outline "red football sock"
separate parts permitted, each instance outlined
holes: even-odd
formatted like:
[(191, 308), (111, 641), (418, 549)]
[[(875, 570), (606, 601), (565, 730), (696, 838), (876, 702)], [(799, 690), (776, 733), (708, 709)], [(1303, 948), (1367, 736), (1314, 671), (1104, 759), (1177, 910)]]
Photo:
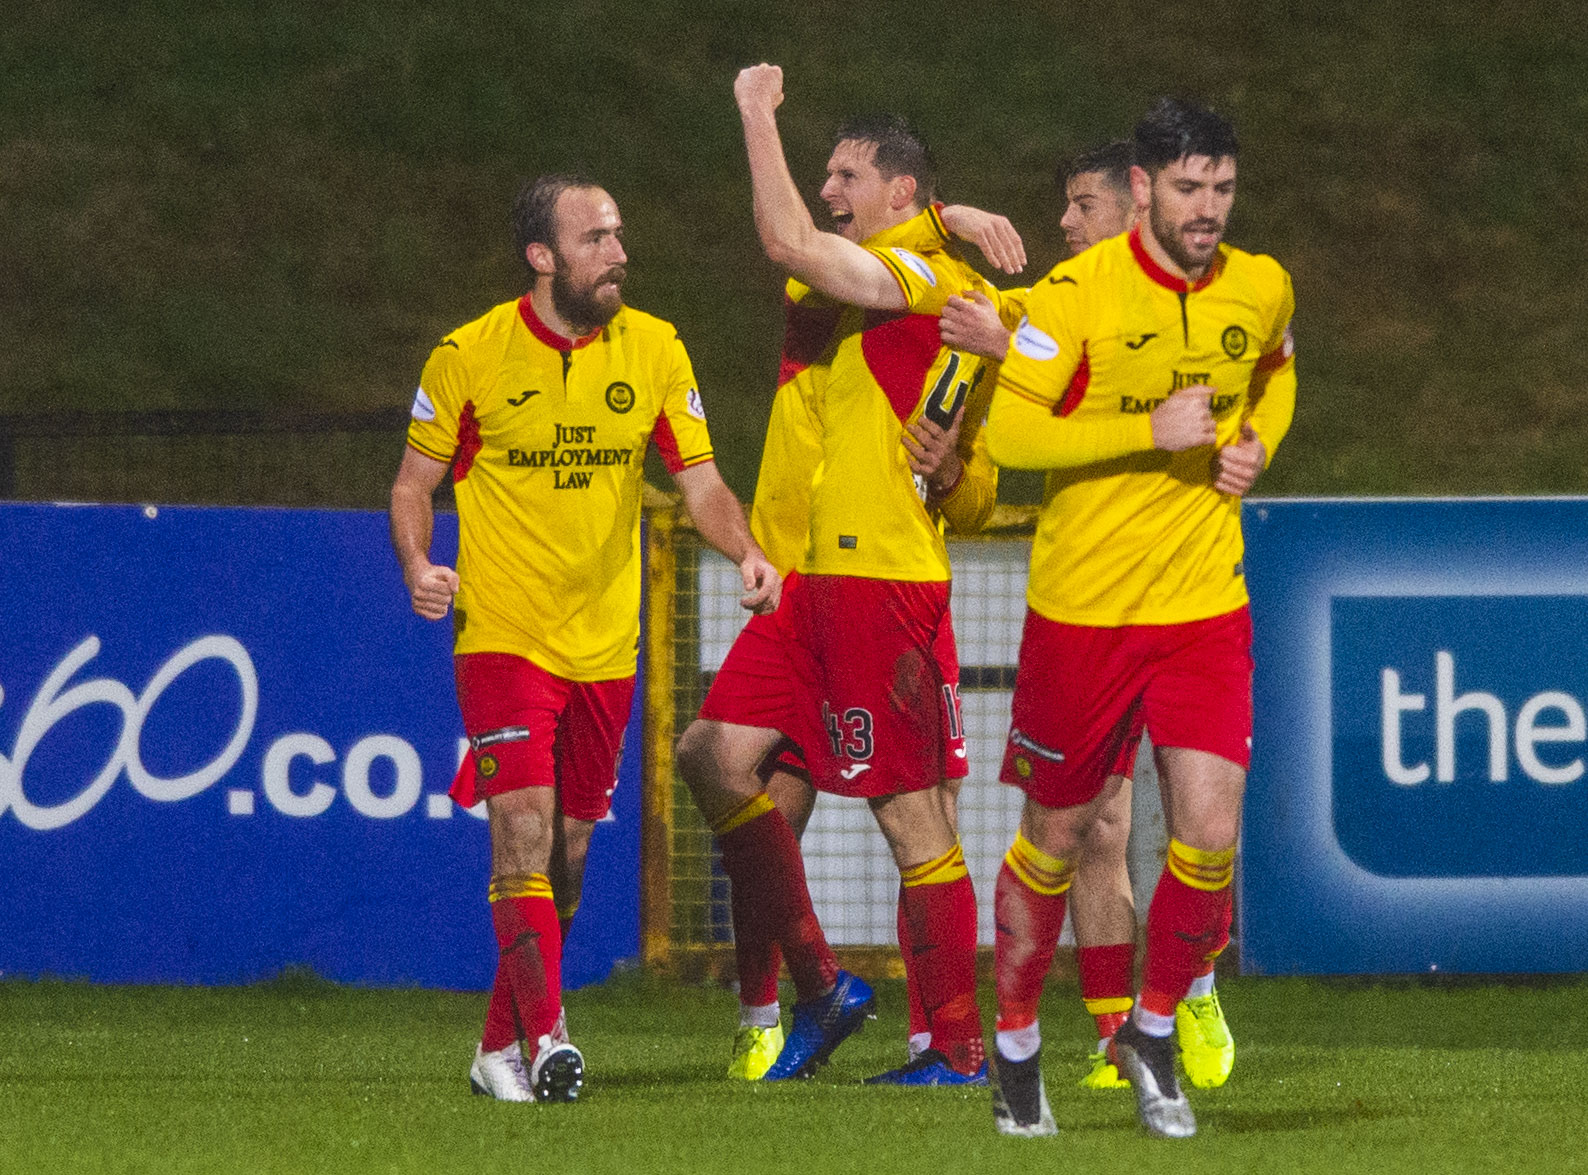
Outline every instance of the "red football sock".
[(1232, 911), (1233, 849), (1216, 852), (1202, 851), (1171, 839), (1166, 867), (1159, 881), (1147, 918), (1147, 948), (1140, 1005), (1146, 1010), (1164, 1016), (1172, 1015), (1196, 976), (1204, 973), (1228, 940)]
[(976, 914), (974, 891), (958, 844), (938, 859), (904, 871), (900, 898), (902, 923), (907, 936), (900, 943), (908, 972), (915, 972), (933, 1049), (943, 1054), (956, 1071), (968, 1074), (978, 1071), (986, 1059), (980, 1014), (975, 998)]
[(737, 935), (747, 928), (780, 945), (800, 1001), (816, 998), (830, 991), (836, 979), (838, 965), (821, 929), (810, 900), (799, 845), (786, 819), (763, 792), (724, 818), (714, 828), (722, 863), (734, 889), (733, 910)]
[(995, 966), (998, 1008), (997, 1026), (1000, 1031), (1016, 1031), (1037, 1022), (1038, 1005), (1063, 924), (1067, 890), (1074, 876), (1074, 865), (1040, 851), (1020, 834), (1006, 854), (995, 888)]
[(1099, 1040), (1109, 1038), (1127, 1016), (1133, 1001), (1135, 943), (1121, 943), (1077, 948), (1077, 965), (1080, 993), (1089, 1014), (1095, 1018)]
[(734, 945), (740, 1004), (748, 1006), (763, 1006), (778, 1002), (778, 977), (781, 964), (781, 952), (777, 944), (768, 934), (769, 928), (750, 903), (752, 891), (747, 887), (732, 885), (731, 906), (734, 931)]
[[(908, 1033), (910, 1037), (929, 1033), (928, 1019), (921, 996), (918, 973), (916, 969), (906, 966), (906, 981), (908, 1008)], [(898, 941), (902, 944), (910, 941), (904, 915), (904, 893), (901, 885), (896, 920)]]
[(502, 968), (498, 965), (487, 1010), (481, 1045), (484, 1050), (494, 1052), (505, 1048), (520, 1038), (521, 1033), (514, 1011), (510, 989)]
[[(506, 987), (518, 1027), (532, 1048), (541, 1035), (552, 1032), (561, 1012), (560, 966), (561, 958), (561, 937), (549, 884), (543, 874), (526, 877), (505, 877), (494, 879), (491, 888), (491, 913), (499, 948), (498, 985)], [(498, 1035), (500, 1031), (501, 1014), (493, 991), (493, 1008), (488, 1009), (487, 1030)]]

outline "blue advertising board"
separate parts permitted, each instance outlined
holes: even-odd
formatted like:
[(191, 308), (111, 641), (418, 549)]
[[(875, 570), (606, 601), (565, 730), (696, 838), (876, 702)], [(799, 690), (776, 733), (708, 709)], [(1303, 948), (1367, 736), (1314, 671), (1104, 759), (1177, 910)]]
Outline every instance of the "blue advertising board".
[(1259, 973), (1555, 972), (1588, 969), (1588, 499), (1268, 502), (1246, 504), (1247, 576), (1253, 600), (1256, 722), (1241, 851), (1239, 902), (1242, 968)]
[[(490, 987), (497, 953), (485, 896), (489, 861), (486, 823), (445, 795), (463, 751), (461, 722), (451, 684), (450, 626), (414, 616), (388, 543), (386, 515), (372, 512), (0, 504), (0, 883), (0, 972), (124, 982), (238, 983), (300, 965), (339, 982), (471, 989)], [(595, 830), (584, 898), (562, 962), (567, 986), (594, 982), (639, 952), (640, 769), (637, 737), (628, 739), (612, 819)], [(434, 557), (450, 563), (456, 551), (456, 518), (437, 516)]]

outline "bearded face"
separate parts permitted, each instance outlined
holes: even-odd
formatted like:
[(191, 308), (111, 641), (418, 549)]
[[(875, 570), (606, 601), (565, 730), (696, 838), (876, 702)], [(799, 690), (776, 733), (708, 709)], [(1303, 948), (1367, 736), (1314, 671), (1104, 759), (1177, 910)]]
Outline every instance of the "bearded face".
[(623, 306), (621, 288), (626, 276), (626, 267), (620, 264), (610, 266), (591, 276), (579, 277), (578, 266), (555, 249), (553, 255), (557, 267), (552, 276), (551, 293), (554, 306), (559, 316), (582, 333), (588, 333), (607, 324)]
[(1232, 157), (1188, 156), (1162, 168), (1151, 180), (1151, 199), (1147, 214), (1152, 236), (1178, 267), (1187, 274), (1200, 274), (1212, 260), (1224, 235), (1235, 194), (1236, 160)]

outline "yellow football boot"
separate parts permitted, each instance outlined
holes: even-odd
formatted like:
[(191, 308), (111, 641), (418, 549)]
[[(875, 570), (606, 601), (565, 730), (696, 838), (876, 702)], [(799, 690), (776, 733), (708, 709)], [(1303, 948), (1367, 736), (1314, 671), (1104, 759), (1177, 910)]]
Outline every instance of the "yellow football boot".
[(740, 1026), (735, 1033), (733, 1053), (727, 1074), (730, 1079), (760, 1081), (781, 1053), (785, 1042), (784, 1031), (780, 1023), (769, 1027)]
[(1089, 1055), (1090, 1071), (1077, 1083), (1081, 1089), (1095, 1090), (1126, 1089), (1130, 1087), (1129, 1081), (1120, 1074), (1116, 1066), (1110, 1059), (1106, 1051), (1101, 1049)]
[(1207, 996), (1190, 998), (1177, 1005), (1175, 1019), (1182, 1064), (1188, 1079), (1194, 1087), (1205, 1089), (1223, 1086), (1233, 1069), (1235, 1050), (1234, 1043), (1216, 990)]

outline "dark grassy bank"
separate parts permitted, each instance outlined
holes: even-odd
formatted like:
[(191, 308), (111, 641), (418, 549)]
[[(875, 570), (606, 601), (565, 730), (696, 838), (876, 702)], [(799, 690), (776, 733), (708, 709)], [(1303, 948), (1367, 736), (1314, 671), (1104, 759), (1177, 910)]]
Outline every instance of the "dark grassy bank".
[[(1113, 5), (762, 4), (668, 0), (445, 6), (397, 0), (312, 6), (265, 2), (98, 4), (21, 0), (0, 43), (0, 412), (174, 408), (267, 409), (285, 414), (406, 404), (432, 341), (522, 286), (504, 223), (518, 181), (542, 170), (582, 166), (605, 180), (624, 210), (633, 261), (629, 300), (678, 323), (694, 355), (729, 483), (750, 494), (777, 356), (777, 276), (756, 249), (731, 80), (739, 65), (770, 58), (788, 69), (784, 129), (798, 175), (818, 178), (834, 121), (855, 108), (898, 107), (925, 126), (945, 166), (947, 196), (1006, 210), (1024, 231), (1037, 272), (1060, 256), (1051, 166), (1065, 150), (1120, 133), (1158, 92), (1196, 92), (1235, 116), (1246, 144), (1234, 242), (1277, 255), (1296, 275), (1303, 400), (1291, 439), (1261, 493), (1581, 493), (1588, 440), (1588, 213), (1579, 194), (1588, 176), (1588, 44), (1566, 3)], [(399, 436), (313, 440), (17, 442), (19, 496), (382, 505)]]

